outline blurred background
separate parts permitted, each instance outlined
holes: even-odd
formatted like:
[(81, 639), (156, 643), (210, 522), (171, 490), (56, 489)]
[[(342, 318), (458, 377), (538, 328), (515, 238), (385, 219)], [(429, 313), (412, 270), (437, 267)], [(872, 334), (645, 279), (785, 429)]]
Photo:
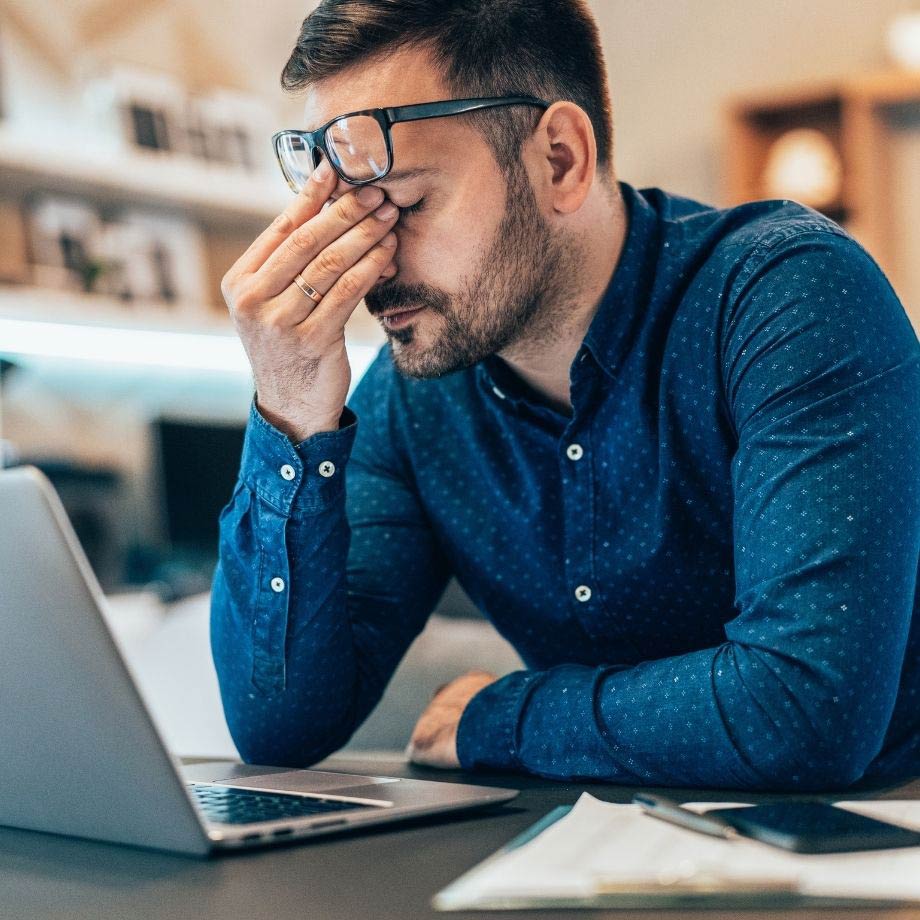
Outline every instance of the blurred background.
[[(208, 588), (216, 557), (217, 516), (234, 487), (252, 386), (245, 355), (231, 328), (218, 286), (223, 273), (291, 198), (268, 144), (272, 131), (301, 125), (301, 100), (283, 95), (277, 80), (312, 2), (277, 0), (265, 8), (239, 0), (0, 0), (0, 465), (35, 464), (54, 482), (109, 601), (106, 612), (171, 746), (181, 754), (235, 754), (222, 719), (207, 643)], [(902, 0), (592, 0), (606, 50), (615, 122), (615, 156), (619, 178), (724, 206), (758, 198), (793, 198), (824, 212), (847, 228), (877, 259), (920, 328), (920, 4)], [(521, 664), (452, 581), (431, 623), (413, 647), (378, 709), (350, 743), (353, 747), (401, 749), (432, 688), (474, 665), (503, 673)], [(361, 305), (346, 328), (355, 386), (386, 337)]]

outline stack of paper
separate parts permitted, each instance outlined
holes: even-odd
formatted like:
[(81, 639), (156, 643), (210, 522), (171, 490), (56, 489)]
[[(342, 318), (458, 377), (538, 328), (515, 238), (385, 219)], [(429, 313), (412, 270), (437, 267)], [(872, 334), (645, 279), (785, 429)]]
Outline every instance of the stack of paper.
[[(607, 803), (584, 792), (575, 805), (556, 821), (550, 814), (537, 835), (523, 844), (516, 841), (471, 870), (435, 897), (433, 905), (440, 910), (602, 903), (611, 896), (699, 895), (714, 896), (724, 893), (797, 897), (805, 896), (880, 901), (920, 901), (920, 847), (822, 855), (790, 853), (753, 840), (715, 838), (669, 824), (645, 814), (638, 806)], [(920, 801), (889, 800), (835, 803), (842, 807), (920, 830)], [(734, 803), (696, 803), (685, 806), (701, 811)]]

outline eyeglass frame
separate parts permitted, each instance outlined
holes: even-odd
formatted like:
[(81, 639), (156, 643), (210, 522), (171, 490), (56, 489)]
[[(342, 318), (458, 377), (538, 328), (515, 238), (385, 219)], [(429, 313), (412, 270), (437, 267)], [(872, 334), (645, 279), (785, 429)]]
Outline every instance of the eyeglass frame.
[[(297, 194), (301, 191), (288, 176), (279, 151), (281, 137), (297, 136), (306, 142), (307, 150), (312, 158), (314, 171), (320, 164), (316, 151), (321, 152), (339, 177), (348, 184), (357, 187), (380, 181), (392, 170), (394, 161), (390, 128), (393, 124), (459, 114), (494, 107), (519, 104), (535, 105), (546, 110), (552, 103), (534, 96), (520, 95), (521, 96), (489, 97), (444, 100), (393, 107), (377, 108), (354, 111), (338, 115), (313, 131), (306, 131), (298, 129), (284, 129), (273, 134), (271, 139), (276, 159), (288, 186)], [(387, 167), (382, 175), (362, 180), (353, 180), (346, 177), (329, 154), (324, 135), (336, 121), (359, 115), (371, 116), (377, 121), (384, 137), (387, 156)]]

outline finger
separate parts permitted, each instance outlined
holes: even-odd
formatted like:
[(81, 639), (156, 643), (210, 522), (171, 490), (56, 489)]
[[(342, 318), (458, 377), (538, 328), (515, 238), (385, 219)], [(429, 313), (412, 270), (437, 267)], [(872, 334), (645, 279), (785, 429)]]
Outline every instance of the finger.
[[(380, 190), (367, 188), (354, 195), (346, 196), (325, 214), (319, 216), (297, 230), (275, 251), (252, 279), (253, 295), (258, 299), (266, 300), (284, 290), (299, 272), (320, 293), (325, 294), (340, 276), (385, 235), (396, 222), (399, 210), (389, 202), (380, 206)], [(376, 193), (377, 207), (362, 197), (368, 193)]]
[(392, 263), (390, 263), (381, 274), (378, 279), (378, 283), (380, 283), (394, 277), (397, 272), (396, 266)]
[(293, 284), (278, 301), (278, 314), (276, 318), (282, 325), (295, 326), (309, 318), (311, 331), (321, 335), (333, 335), (342, 329), (356, 306), (376, 282), (379, 276), (396, 251), (396, 235), (391, 232), (366, 253), (350, 268), (342, 274), (325, 294), (320, 303), (316, 304)]
[(325, 159), (315, 171), (296, 197), (250, 245), (230, 271), (237, 274), (254, 273), (275, 250), (286, 239), (301, 225), (320, 212), (334, 190), (338, 191), (340, 180), (336, 183), (337, 175)]
[(332, 200), (336, 200), (343, 195), (350, 191), (352, 191), (359, 187), (339, 178), (337, 184), (330, 197)]

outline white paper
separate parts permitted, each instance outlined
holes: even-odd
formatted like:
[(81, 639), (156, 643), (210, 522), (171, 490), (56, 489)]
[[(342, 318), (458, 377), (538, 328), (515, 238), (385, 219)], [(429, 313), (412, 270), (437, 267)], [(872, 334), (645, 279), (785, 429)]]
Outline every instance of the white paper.
[[(815, 896), (920, 900), (920, 847), (827, 855), (795, 854), (751, 840), (723, 839), (708, 836), (652, 818), (635, 805), (610, 804), (584, 792), (570, 812), (523, 846), (488, 859), (439, 894), (434, 904), (443, 909), (493, 900), (589, 898), (603, 885), (667, 886), (680, 879), (758, 888), (785, 886)], [(837, 803), (851, 810), (920, 830), (920, 801), (891, 800)], [(699, 811), (738, 803), (694, 803), (688, 806)]]

